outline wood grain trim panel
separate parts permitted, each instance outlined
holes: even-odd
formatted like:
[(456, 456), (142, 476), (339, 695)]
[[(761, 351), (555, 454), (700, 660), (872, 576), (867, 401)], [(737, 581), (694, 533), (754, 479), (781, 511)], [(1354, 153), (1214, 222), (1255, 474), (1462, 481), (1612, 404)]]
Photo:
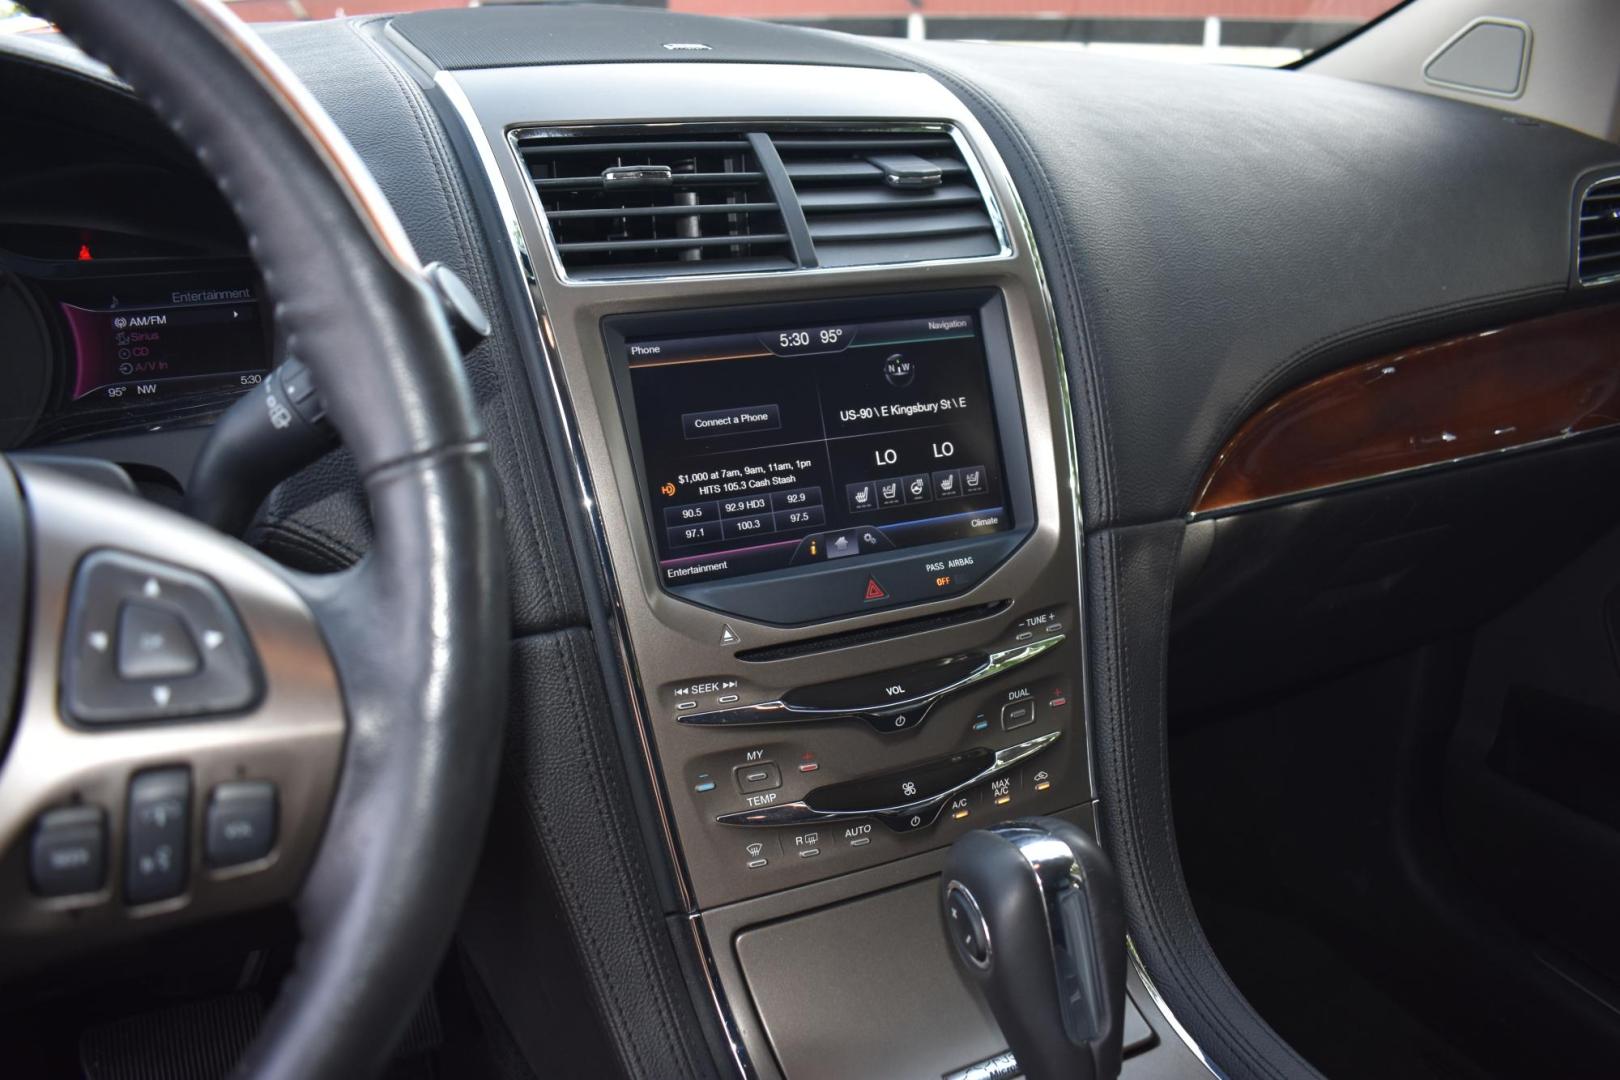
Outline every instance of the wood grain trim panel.
[(1420, 346), (1339, 370), (1289, 391), (1248, 419), (1224, 446), (1207, 473), (1191, 512), (1198, 515), (1539, 444), (1620, 425), (1620, 303), (1556, 314)]

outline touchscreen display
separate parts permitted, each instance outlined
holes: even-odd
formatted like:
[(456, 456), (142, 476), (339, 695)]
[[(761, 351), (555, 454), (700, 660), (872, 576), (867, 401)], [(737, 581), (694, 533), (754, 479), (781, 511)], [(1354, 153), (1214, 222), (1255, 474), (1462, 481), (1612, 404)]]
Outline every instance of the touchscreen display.
[(778, 327), (761, 332), (630, 339), (625, 346), (662, 579), (668, 586), (707, 581), (1003, 531), (1011, 527), (998, 437), (977, 313), (966, 312), (925, 317)]

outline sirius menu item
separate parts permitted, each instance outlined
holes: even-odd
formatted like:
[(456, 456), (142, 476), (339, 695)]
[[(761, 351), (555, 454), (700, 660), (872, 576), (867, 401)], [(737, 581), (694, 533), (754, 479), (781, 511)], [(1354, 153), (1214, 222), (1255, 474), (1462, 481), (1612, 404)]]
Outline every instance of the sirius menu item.
[(1000, 532), (1012, 526), (1003, 489), (1003, 470), (977, 314), (960, 313), (877, 321), (829, 322), (699, 336), (630, 339), (624, 343), (660, 573), (667, 585), (713, 580)]

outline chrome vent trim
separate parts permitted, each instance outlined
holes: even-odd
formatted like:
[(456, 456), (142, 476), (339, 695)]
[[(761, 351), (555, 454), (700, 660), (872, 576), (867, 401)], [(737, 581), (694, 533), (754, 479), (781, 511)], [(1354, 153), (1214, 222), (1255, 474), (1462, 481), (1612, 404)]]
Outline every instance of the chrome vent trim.
[(1620, 175), (1601, 178), (1588, 185), (1581, 199), (1578, 220), (1576, 259), (1576, 275), (1581, 286), (1596, 286), (1620, 281)]
[[(977, 157), (955, 124), (943, 122), (823, 121), (753, 123), (742, 122), (523, 126), (506, 131), (509, 148), (530, 180), (530, 196), (545, 226), (547, 255), (558, 281), (581, 285), (780, 273), (799, 274), (853, 268), (933, 265), (1006, 258), (1014, 254), (1006, 224)], [(640, 193), (640, 205), (617, 211), (609, 199), (598, 205), (564, 205), (559, 193), (590, 199), (610, 189), (603, 171), (671, 164), (655, 158), (662, 147), (690, 153), (725, 153), (748, 146), (750, 168), (731, 168), (718, 177), (697, 172), (689, 182), (671, 165), (671, 188), (661, 188), (657, 179), (614, 186), (613, 192)], [(680, 189), (685, 182), (699, 189), (698, 201), (717, 204), (690, 214), (659, 202), (655, 193)], [(703, 198), (702, 186), (762, 183), (738, 201)], [(652, 234), (648, 221), (687, 222), (684, 235)], [(600, 170), (564, 164), (570, 155), (583, 155), (593, 166), (621, 153)], [(609, 221), (613, 236), (588, 232), (599, 221)], [(939, 172), (939, 181), (931, 184), (929, 164)], [(656, 241), (628, 249), (625, 241)]]
[(631, 137), (541, 132), (517, 133), (513, 142), (543, 211), (559, 263), (566, 274), (577, 279), (620, 279), (634, 276), (793, 269), (798, 263), (773, 186), (762, 169), (757, 148), (746, 133), (686, 137), (664, 134)]
[(772, 138), (803, 213), (819, 266), (849, 266), (959, 259), (995, 255), (1002, 242), (964, 151), (950, 133), (832, 131), (825, 133), (772, 134)]

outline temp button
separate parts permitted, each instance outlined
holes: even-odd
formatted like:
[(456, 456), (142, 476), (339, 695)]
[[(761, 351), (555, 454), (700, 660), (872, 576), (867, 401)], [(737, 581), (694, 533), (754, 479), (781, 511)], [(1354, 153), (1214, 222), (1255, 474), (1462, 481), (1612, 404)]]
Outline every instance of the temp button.
[(776, 789), (781, 786), (781, 775), (777, 764), (769, 762), (759, 762), (736, 767), (733, 771), (739, 793), (746, 794)]

